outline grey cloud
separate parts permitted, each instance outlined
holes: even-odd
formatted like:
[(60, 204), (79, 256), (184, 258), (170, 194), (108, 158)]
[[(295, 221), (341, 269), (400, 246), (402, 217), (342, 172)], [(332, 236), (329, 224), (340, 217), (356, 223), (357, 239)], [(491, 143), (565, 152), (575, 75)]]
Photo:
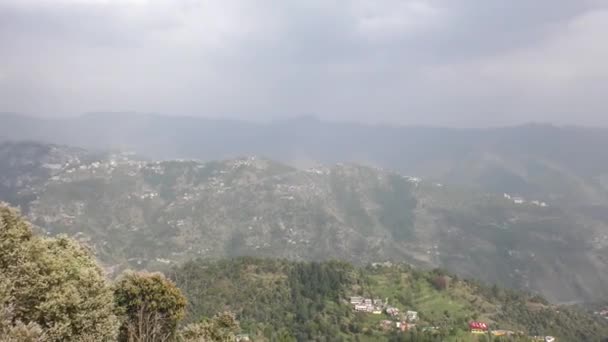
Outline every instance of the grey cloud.
[(257, 120), (310, 113), (330, 119), (382, 122), (476, 126), (519, 123), (525, 121), (553, 121), (561, 123), (608, 124), (600, 90), (608, 86), (605, 64), (606, 50), (598, 47), (607, 33), (608, 3), (591, 0), (486, 1), (470, 0), (297, 1), (129, 0), (59, 0), (51, 5), (43, 0), (6, 0), (0, 3), (0, 39), (4, 53), (0, 54), (0, 111), (28, 112), (43, 115), (74, 114), (87, 111), (122, 110), (210, 116), (227, 116)]

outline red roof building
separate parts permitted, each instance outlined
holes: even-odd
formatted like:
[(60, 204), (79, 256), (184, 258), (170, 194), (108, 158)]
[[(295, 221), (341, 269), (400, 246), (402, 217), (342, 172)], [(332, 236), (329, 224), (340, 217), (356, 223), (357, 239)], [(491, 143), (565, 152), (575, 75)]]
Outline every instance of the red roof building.
[(469, 328), (472, 330), (488, 331), (488, 326), (486, 323), (480, 322), (471, 322), (469, 324)]

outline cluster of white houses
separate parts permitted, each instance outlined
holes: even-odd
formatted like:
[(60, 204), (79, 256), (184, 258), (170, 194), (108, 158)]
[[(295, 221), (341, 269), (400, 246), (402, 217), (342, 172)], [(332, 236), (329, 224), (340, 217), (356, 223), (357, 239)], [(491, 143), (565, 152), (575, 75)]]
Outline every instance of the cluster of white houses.
[(350, 302), (356, 312), (362, 312), (381, 315), (380, 314), (384, 313), (392, 318), (394, 320), (382, 320), (381, 325), (384, 329), (393, 328), (404, 331), (412, 329), (418, 319), (418, 313), (415, 311), (407, 311), (404, 313), (397, 308), (389, 305), (387, 300), (366, 298), (362, 297), (356, 296), (350, 298)]
[(381, 314), (384, 307), (384, 302), (380, 299), (373, 299), (355, 296), (350, 298), (350, 302), (356, 312), (364, 312), (376, 314)]
[(546, 207), (548, 206), (546, 202), (536, 200), (528, 201), (522, 197), (518, 196), (513, 196), (509, 194), (505, 193), (503, 195), (505, 199), (511, 200), (515, 204), (520, 204), (529, 203), (538, 206), (542, 207)]

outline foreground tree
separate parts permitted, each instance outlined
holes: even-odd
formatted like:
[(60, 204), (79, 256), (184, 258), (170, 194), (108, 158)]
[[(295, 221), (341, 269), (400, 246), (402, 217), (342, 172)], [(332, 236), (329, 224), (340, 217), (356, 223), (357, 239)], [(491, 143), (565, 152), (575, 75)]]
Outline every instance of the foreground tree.
[(185, 313), (186, 299), (174, 283), (167, 279), (161, 273), (127, 272), (121, 276), (115, 285), (114, 297), (118, 313), (123, 319), (119, 335), (119, 341), (138, 342), (145, 342), (168, 341), (175, 339), (177, 326)]
[(47, 341), (85, 340), (110, 341), (116, 337), (118, 322), (114, 313), (111, 288), (105, 278), (101, 269), (87, 250), (76, 242), (65, 237), (56, 238), (46, 238), (35, 236), (29, 224), (22, 219), (16, 211), (0, 203), (0, 271), (6, 284), (10, 284), (4, 291), (2, 307), (4, 317), (17, 325), (37, 330), (36, 326), (42, 331), (40, 339)]

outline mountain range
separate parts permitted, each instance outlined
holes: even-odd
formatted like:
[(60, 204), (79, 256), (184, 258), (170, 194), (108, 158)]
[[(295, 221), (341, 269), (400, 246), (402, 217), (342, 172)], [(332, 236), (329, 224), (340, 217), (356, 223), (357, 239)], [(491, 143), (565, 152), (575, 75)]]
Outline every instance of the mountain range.
[(181, 263), (194, 257), (209, 259), (240, 256), (276, 257), (297, 260), (341, 259), (361, 264), (392, 261), (430, 268), (442, 267), (461, 276), (539, 293), (556, 302), (590, 301), (608, 297), (608, 219), (600, 201), (595, 203), (592, 196), (585, 195), (586, 205), (560, 199), (528, 193), (489, 191), (485, 187), (405, 175), (400, 172), (352, 163), (340, 163), (301, 168), (259, 157), (245, 157), (218, 161), (176, 160), (158, 161), (123, 152), (92, 152), (79, 148), (31, 142), (6, 142), (0, 145), (0, 198), (16, 206), (43, 232), (52, 235), (65, 233), (87, 243), (111, 272), (126, 267), (155, 269)]
[(0, 115), (0, 140), (29, 140), (83, 147), (92, 150), (111, 150), (132, 151), (154, 160), (190, 158), (206, 161), (229, 159), (245, 156), (256, 155), (297, 167), (309, 167), (320, 163), (328, 165), (341, 162), (349, 162), (393, 170), (402, 174), (423, 176), (428, 179), (480, 189), (486, 192), (514, 194), (597, 212), (598, 206), (604, 210), (608, 205), (608, 153), (604, 150), (608, 143), (608, 128), (560, 127), (547, 124), (531, 124), (512, 127), (463, 129), (432, 127), (416, 127), (333, 122), (326, 122), (307, 116), (267, 123), (129, 113), (96, 113), (68, 118), (45, 119), (5, 113)]

